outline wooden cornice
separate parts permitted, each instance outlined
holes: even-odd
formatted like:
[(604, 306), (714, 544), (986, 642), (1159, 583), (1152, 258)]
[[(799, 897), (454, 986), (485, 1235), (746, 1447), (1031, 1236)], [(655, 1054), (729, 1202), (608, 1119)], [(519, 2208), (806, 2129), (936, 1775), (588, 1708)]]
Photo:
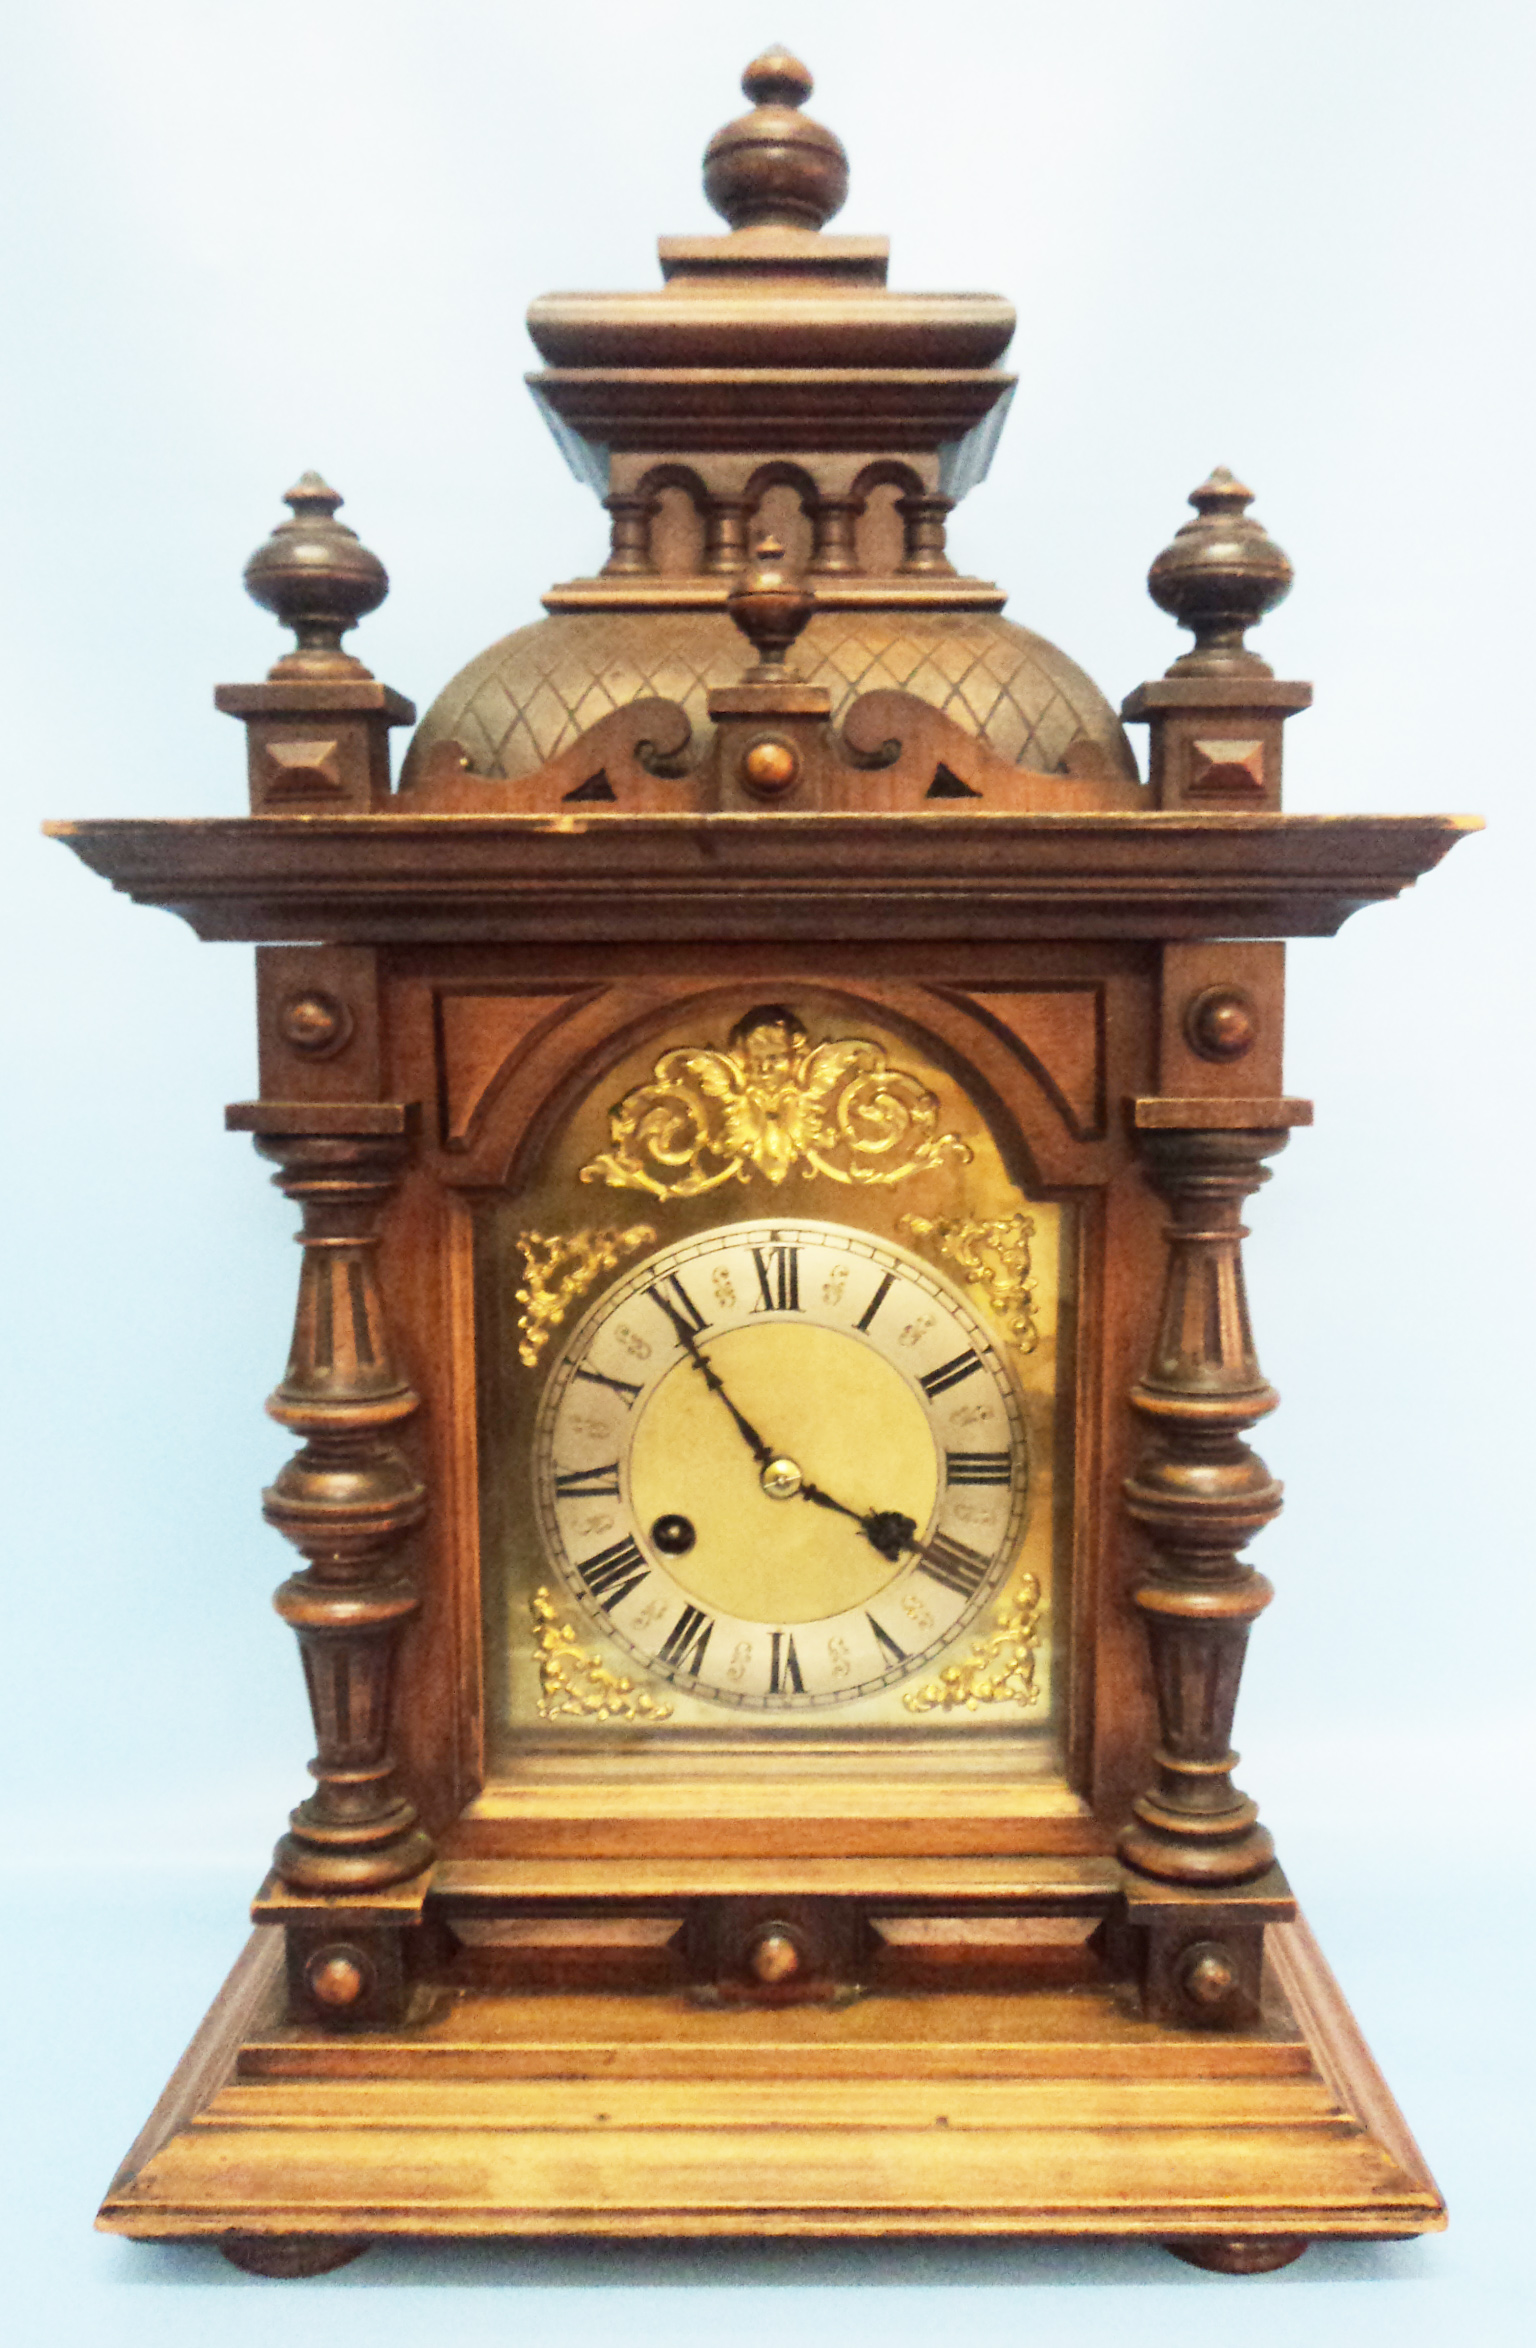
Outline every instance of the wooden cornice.
[(1332, 935), (1356, 909), (1395, 898), (1481, 823), (1471, 816), (1340, 816), (1160, 813), (952, 813), (425, 815), (390, 810), (379, 814), (60, 822), (46, 828), (134, 901), (179, 913), (204, 940), (373, 943), (770, 940), (1271, 938)]

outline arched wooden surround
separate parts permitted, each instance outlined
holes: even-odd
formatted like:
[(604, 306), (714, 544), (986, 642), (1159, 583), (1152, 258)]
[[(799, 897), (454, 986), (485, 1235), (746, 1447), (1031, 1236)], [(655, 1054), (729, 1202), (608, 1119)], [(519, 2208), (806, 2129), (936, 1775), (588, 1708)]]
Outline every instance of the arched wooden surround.
[(773, 459), (756, 468), (747, 481), (745, 492), (749, 547), (770, 534), (784, 547), (787, 566), (797, 572), (816, 573), (823, 540), (823, 524), (819, 516), (819, 490), (814, 476), (805, 466), (787, 459)]
[(649, 469), (628, 497), (605, 500), (615, 525), (614, 549), (608, 568), (613, 571), (618, 553), (618, 528), (621, 517), (633, 510), (644, 510), (643, 561), (635, 566), (648, 572), (666, 575), (693, 576), (710, 566), (711, 501), (701, 476), (690, 467), (668, 462)]
[(945, 554), (945, 520), (955, 501), (932, 490), (915, 467), (890, 459), (881, 459), (865, 467), (854, 479), (850, 490), (860, 518), (857, 535), (857, 567), (866, 574), (951, 575), (953, 567)]
[[(404, 1781), (433, 1832), (450, 1823), (483, 1783), (479, 1482), (473, 1283), (477, 1209), (532, 1180), (575, 1103), (687, 1013), (701, 1041), (716, 1043), (753, 1000), (794, 1000), (798, 987), (836, 1004), (850, 1034), (872, 1020), (940, 1067), (962, 1072), (1021, 1188), (1077, 1202), (1080, 1237), (1077, 1313), (1099, 1324), (1108, 1262), (1157, 1264), (1158, 1209), (1137, 1173), (1116, 1104), (1146, 1085), (1152, 975), (1137, 949), (966, 948), (957, 957), (967, 983), (934, 988), (914, 984), (901, 955), (831, 947), (811, 958), (794, 948), (657, 951), (649, 978), (638, 984), (601, 952), (476, 955), (472, 950), (402, 958), (388, 992), (396, 1087), (422, 1102), (421, 1143), (386, 1232), (382, 1270), (406, 1372), (425, 1406), (402, 1438), (434, 1502), (421, 1539), (423, 1611), (404, 1644), (398, 1723)], [(1140, 1556), (1118, 1504), (1135, 1443), (1124, 1398), (1140, 1368), (1157, 1302), (1151, 1275), (1138, 1312), (1121, 1311), (1100, 1354), (1080, 1346), (1073, 1491), (1072, 1672), (1067, 1708), (1067, 1774), (1095, 1810), (1070, 1846), (1101, 1850), (1145, 1776), (1154, 1720), (1144, 1638), (1133, 1608), (1101, 1603), (1102, 1576), (1130, 1583)], [(592, 1224), (645, 1217), (642, 1194), (593, 1192)], [(837, 1214), (836, 1203), (806, 1185), (802, 1211)], [(451, 1718), (459, 1727), (448, 1752), (430, 1724)]]
[[(537, 989), (445, 985), (434, 990), (437, 1132), (444, 1157), (457, 1163), (443, 1177), (462, 1187), (503, 1189), (517, 1182), (570, 1110), (615, 1065), (675, 1021), (683, 1004), (697, 1012), (701, 1033), (729, 1025), (743, 991), (794, 993), (795, 978), (783, 969), (678, 993), (649, 984)], [(1081, 1186), (1083, 1148), (1103, 1149), (1108, 1126), (1105, 1086), (1106, 986), (1100, 979), (968, 990), (875, 985), (837, 986), (801, 970), (798, 984), (840, 999), (851, 1022), (871, 1018), (906, 1029), (919, 1049), (969, 1074), (973, 1098), (978, 1076), (990, 1094), (999, 1140), (1023, 1187)]]

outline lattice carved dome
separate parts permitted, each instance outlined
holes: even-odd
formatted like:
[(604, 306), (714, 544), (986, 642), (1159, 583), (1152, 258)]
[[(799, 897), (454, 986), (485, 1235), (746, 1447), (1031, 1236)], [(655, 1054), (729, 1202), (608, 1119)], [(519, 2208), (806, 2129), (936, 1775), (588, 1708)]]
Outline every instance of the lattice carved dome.
[[(653, 695), (682, 703), (701, 741), (709, 734), (706, 694), (739, 681), (748, 654), (739, 631), (722, 610), (559, 612), (510, 634), (479, 655), (440, 694), (418, 727), (402, 781), (407, 789), (422, 757), (437, 741), (460, 741), (476, 772), (513, 781), (532, 773), (609, 712), (636, 698)], [(1068, 746), (1084, 738), (1104, 751), (1116, 772), (1134, 778), (1135, 761), (1115, 714), (1088, 676), (1051, 643), (993, 612), (850, 610), (818, 612), (795, 647), (794, 666), (800, 678), (830, 690), (834, 725), (863, 692), (899, 687), (929, 702), (1008, 760), (1041, 771), (1060, 772)]]
[(731, 233), (660, 239), (661, 286), (641, 292), (545, 294), (529, 310), (529, 331), (544, 364), (528, 381), (573, 472), (601, 497), (611, 518), (611, 549), (600, 574), (550, 588), (547, 617), (496, 642), (452, 679), (419, 726), (401, 781), (408, 787), (431, 748), (455, 739), (479, 774), (516, 783), (570, 748), (587, 729), (639, 697), (681, 703), (701, 751), (707, 747), (709, 692), (737, 685), (755, 655), (724, 609), (729, 588), (769, 539), (818, 597), (815, 613), (789, 658), (795, 677), (829, 692), (834, 726), (863, 693), (897, 688), (928, 702), (1006, 761), (1058, 773), (1075, 742), (1098, 751), (1097, 771), (1135, 781), (1135, 761), (1115, 715), (1088, 677), (1049, 642), (1000, 617), (1001, 589), (956, 573), (945, 546), (947, 513), (985, 475), (1014, 384), (999, 364), (1016, 326), (1013, 307), (993, 294), (892, 292), (885, 238), (824, 233), (847, 190), (847, 162), (837, 137), (802, 114), (813, 80), (800, 61), (777, 49), (750, 64), (742, 83), (755, 111), (720, 130), (706, 154), (705, 189)]

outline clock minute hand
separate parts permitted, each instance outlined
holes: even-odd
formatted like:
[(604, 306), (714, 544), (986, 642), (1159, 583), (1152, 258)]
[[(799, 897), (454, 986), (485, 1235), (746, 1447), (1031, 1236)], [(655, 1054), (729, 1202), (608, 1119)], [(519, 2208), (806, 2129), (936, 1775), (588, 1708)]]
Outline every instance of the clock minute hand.
[(760, 1467), (766, 1467), (776, 1455), (731, 1399), (718, 1373), (691, 1333), (679, 1327), (678, 1335), (694, 1366), (703, 1376), (708, 1387), (724, 1404)]
[[(877, 1552), (894, 1564), (913, 1543), (916, 1529), (914, 1520), (902, 1513), (890, 1511), (858, 1511), (841, 1502), (810, 1481), (802, 1481), (797, 1496), (817, 1506), (842, 1515), (855, 1522)], [(766, 1469), (778, 1456), (734, 1403), (712, 1362), (700, 1347), (693, 1332), (673, 1318), (679, 1340), (708, 1387), (725, 1406), (760, 1468)]]

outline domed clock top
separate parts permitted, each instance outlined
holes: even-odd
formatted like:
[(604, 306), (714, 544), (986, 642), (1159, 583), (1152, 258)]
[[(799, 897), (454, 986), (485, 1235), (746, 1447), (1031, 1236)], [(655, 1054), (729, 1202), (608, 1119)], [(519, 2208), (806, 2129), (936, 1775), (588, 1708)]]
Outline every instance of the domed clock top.
[(602, 571), (549, 588), (546, 619), (518, 628), (472, 660), (441, 692), (418, 729), (405, 775), (410, 785), (438, 744), (458, 743), (474, 772), (515, 783), (566, 751), (586, 728), (638, 695), (679, 703), (697, 732), (708, 732), (708, 695), (740, 677), (740, 642), (726, 610), (733, 584), (762, 536), (776, 539), (784, 568), (815, 595), (796, 670), (842, 720), (857, 695), (880, 689), (914, 693), (1011, 763), (1056, 774), (1077, 748), (1128, 782), (1136, 767), (1122, 728), (1093, 682), (1057, 647), (1002, 615), (1003, 589), (956, 571), (945, 545), (948, 512), (985, 475), (1015, 385), (1001, 363), (1016, 325), (1013, 306), (994, 294), (892, 292), (886, 238), (825, 232), (848, 193), (842, 142), (804, 113), (812, 75), (783, 48), (756, 58), (742, 79), (754, 109), (717, 132), (705, 152), (704, 188), (730, 232), (661, 238), (662, 287), (652, 292), (548, 294), (531, 305), (528, 327), (545, 365), (528, 380), (572, 469), (604, 499), (612, 530)]

